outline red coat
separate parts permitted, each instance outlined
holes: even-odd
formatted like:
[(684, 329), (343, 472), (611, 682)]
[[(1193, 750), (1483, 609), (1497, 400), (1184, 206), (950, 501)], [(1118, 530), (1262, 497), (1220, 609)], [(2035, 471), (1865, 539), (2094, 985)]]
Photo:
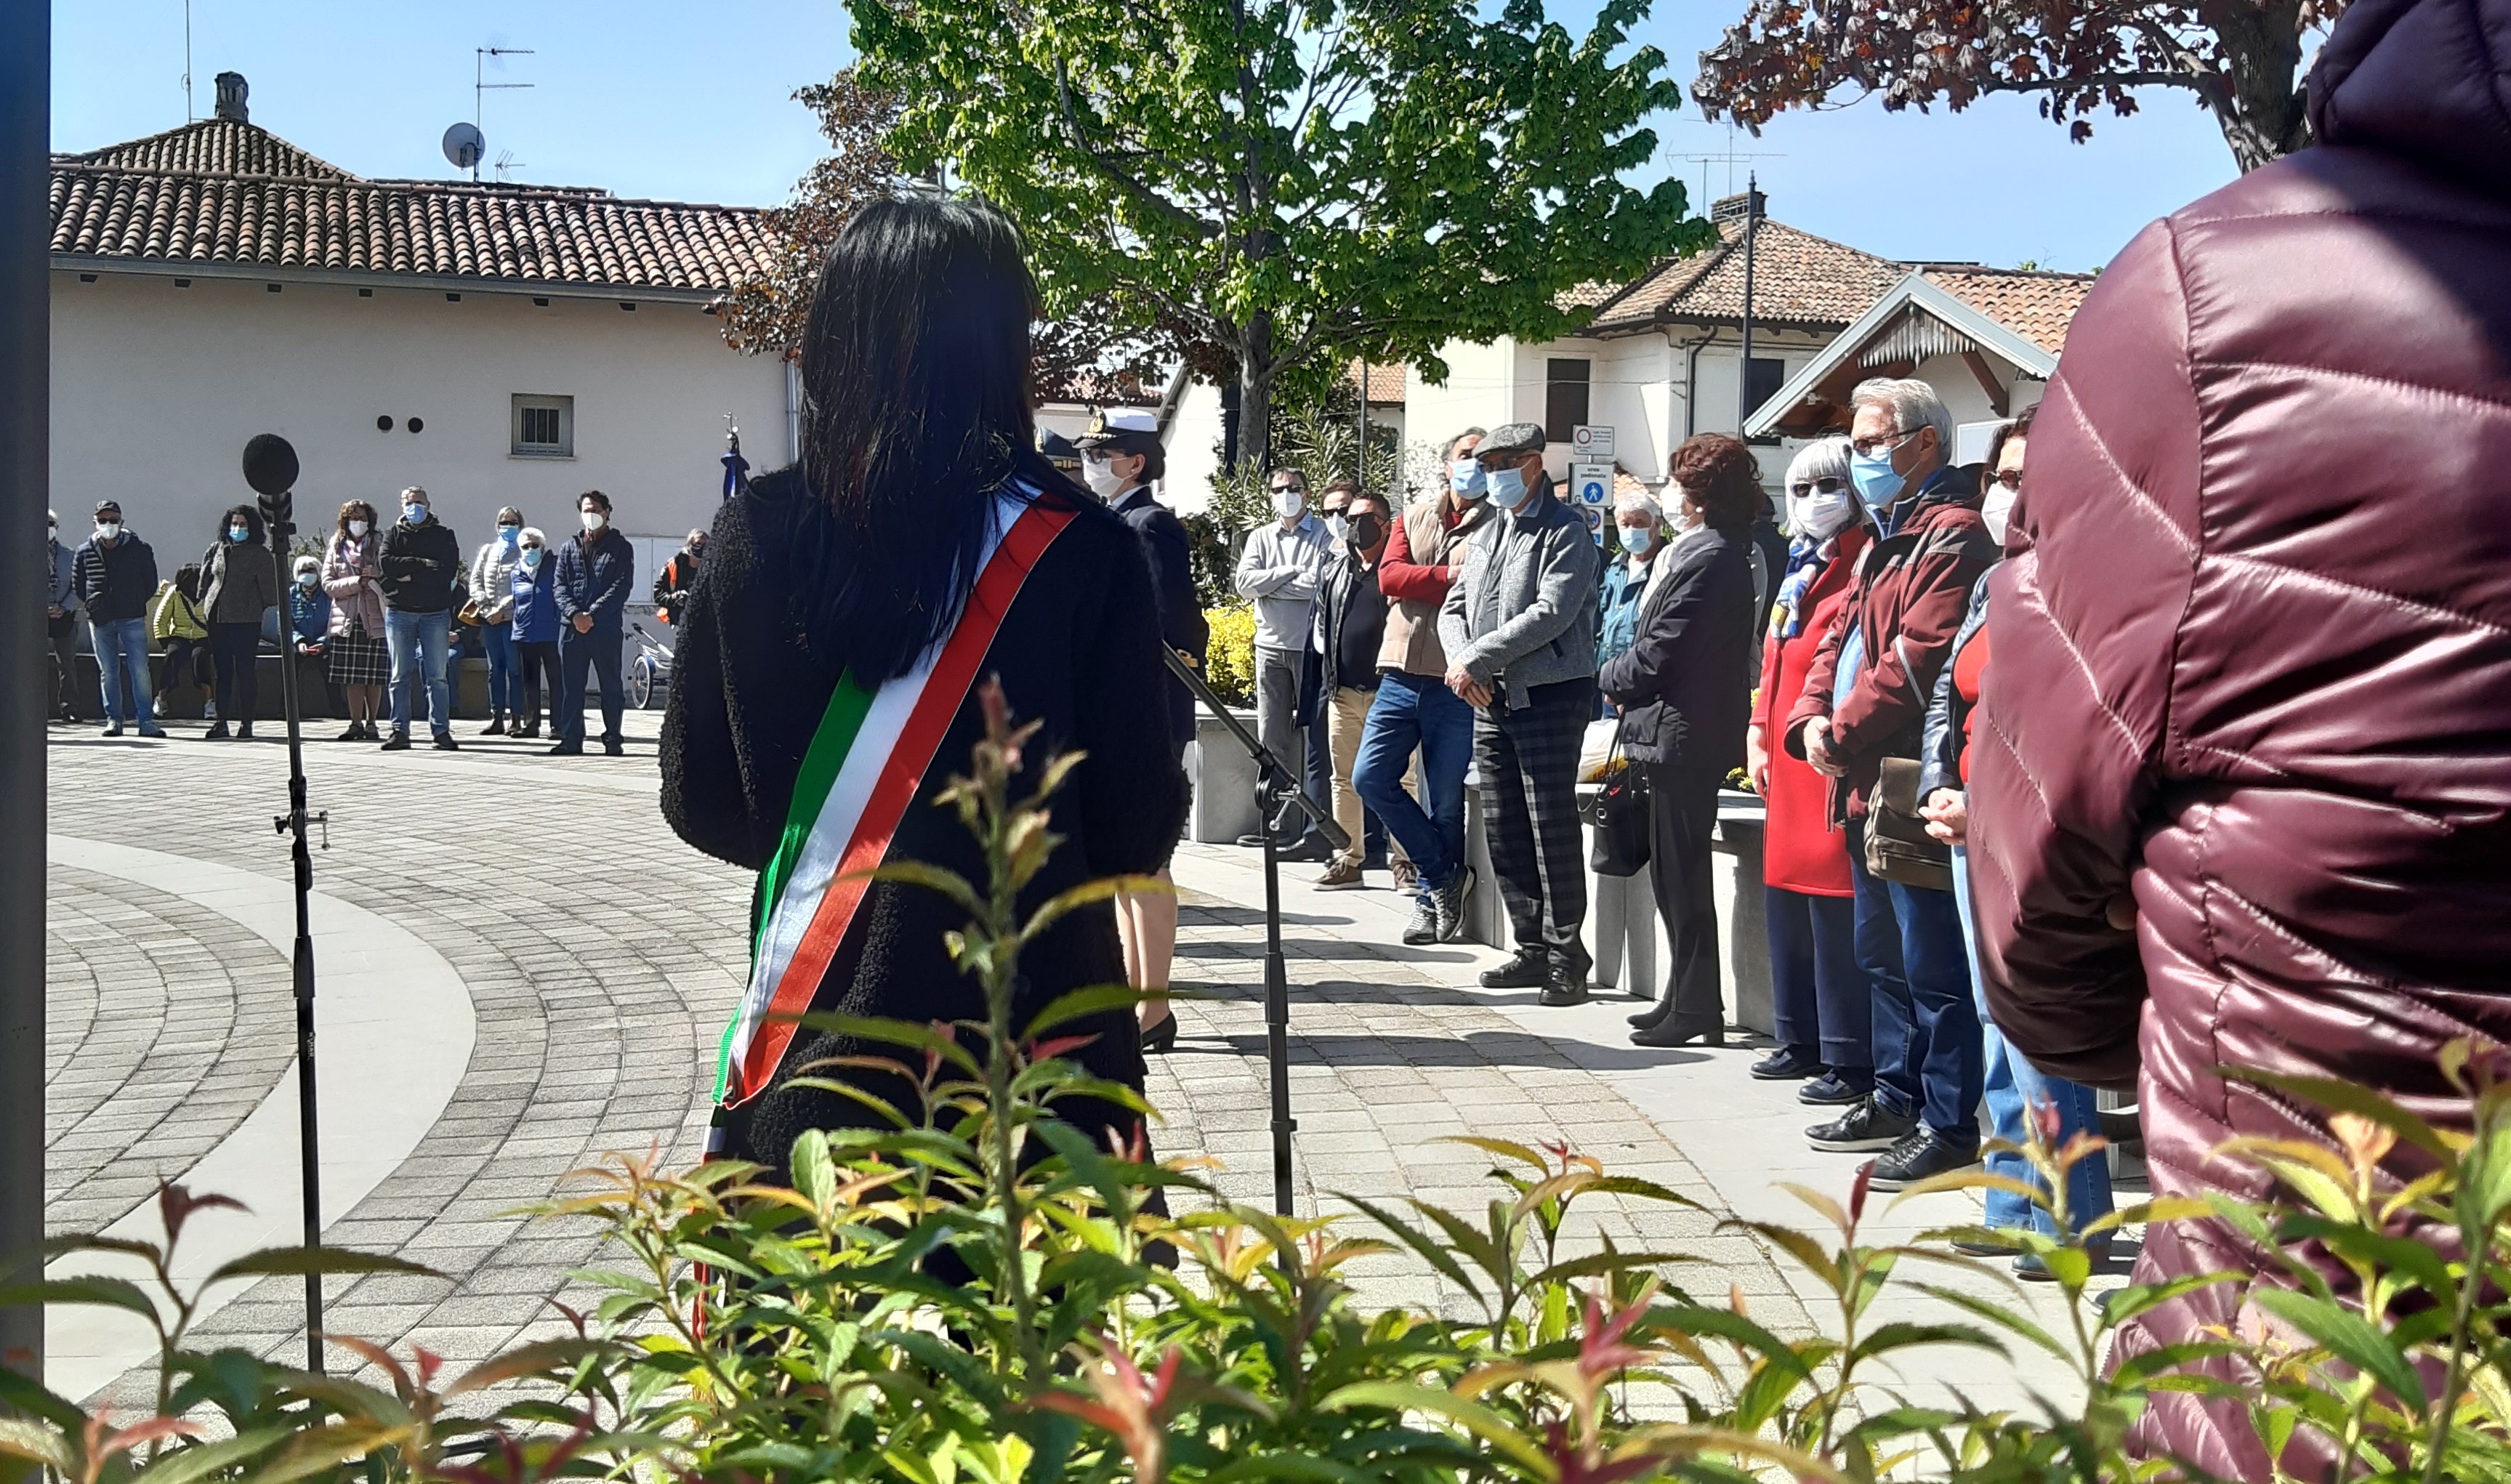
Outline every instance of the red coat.
[[(2434, 1064), (2449, 1040), (2511, 1038), (2511, 86), (2501, 69), (2511, 0), (2357, 0), (2315, 59), (2308, 111), (2321, 145), (2263, 168), (2146, 229), (2104, 274), (2078, 315), (2030, 439), (2020, 554), (1992, 579), (1996, 635), (1970, 786), (1970, 856), (1987, 1001), (2010, 1041), (2046, 1072), (2114, 1086), (2137, 1078), (2155, 1191), (2266, 1193), (2268, 1182), (2208, 1156), (2233, 1135), (2334, 1144), (2319, 1115), (2298, 1100), (2217, 1075), (2221, 1065), (2351, 1078), (2437, 1117), (2454, 1102)], [(2182, 1398), (2158, 1398), (2144, 1438), (2231, 1478), (2266, 1476), (2246, 1422)], [(2147, 1234), (2138, 1278), (2266, 1265), (2225, 1228), (2191, 1222)], [(2141, 1315), (2121, 1341), (2126, 1354), (2251, 1322), (2218, 1287)], [(2127, 894), (2139, 913), (2133, 935), (2106, 927), (2104, 907)], [(2403, 1141), (2387, 1159), (2393, 1179), (2419, 1168)], [(2410, 1219), (2400, 1234), (2451, 1246)]]
[(1800, 759), (1776, 746), (1800, 694), (1817, 649), (1845, 603), (1855, 564), (1870, 538), (1863, 526), (1851, 526), (1836, 536), (1836, 552), (1807, 586), (1800, 602), (1803, 618), (1794, 638), (1782, 640), (1775, 620), (1763, 644), (1763, 660), (1752, 723), (1762, 728), (1771, 751), (1765, 807), (1763, 873), (1766, 885), (1818, 896), (1848, 897), (1852, 891), (1845, 834), (1829, 823), (1829, 781)]

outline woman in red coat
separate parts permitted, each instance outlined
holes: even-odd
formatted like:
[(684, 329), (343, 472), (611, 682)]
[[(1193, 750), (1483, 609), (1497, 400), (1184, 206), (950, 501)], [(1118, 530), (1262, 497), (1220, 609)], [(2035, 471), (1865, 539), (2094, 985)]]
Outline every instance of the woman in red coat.
[[(2219, 1074), (2225, 1066), (2345, 1078), (2464, 1128), (2467, 1105), (2435, 1065), (2447, 1043), (2473, 1036), (2501, 1076), (2511, 1033), (2511, 0), (2355, 0), (2312, 63), (2306, 112), (2316, 141), (2150, 226), (2105, 271), (2077, 316), (2035, 423), (2018, 549), (1990, 582), (1996, 637), (1969, 790), (1970, 850), (1985, 995), (1999, 1029), (2043, 1071), (2102, 1086), (2136, 1085), (2155, 1192), (2265, 1196), (2265, 1175), (2211, 1154), (2233, 1136), (2333, 1144), (2322, 1113), (2298, 1099)], [(2227, 1477), (2266, 1478), (2268, 1462), (2239, 1404), (2182, 1395), (2155, 1397), (2138, 1440)], [(2212, 1286), (2137, 1314), (2119, 1336), (2117, 1354), (2275, 1326), (2240, 1287)], [(2148, 1230), (2137, 1281), (2230, 1269), (2277, 1282), (2278, 1267), (2231, 1226), (2192, 1221)], [(2416, 1178), (2427, 1161), (2404, 1140), (2381, 1160), (2386, 1190)], [(2409, 1211), (2390, 1233), (2455, 1251), (2456, 1233)], [(2303, 1477), (2329, 1472), (2297, 1443), (2282, 1463)]]
[(1814, 1078), (1798, 1094), (1809, 1105), (1849, 1105), (1863, 1099), (1872, 1088), (1870, 984), (1854, 952), (1852, 889), (1844, 835), (1828, 824), (1829, 781), (1802, 761), (1769, 745), (1799, 696), (1817, 646), (1849, 589), (1857, 558), (1869, 538), (1847, 482), (1848, 442), (1831, 437), (1802, 449), (1790, 467), (1786, 486), (1791, 535), (1790, 559), (1770, 614), (1759, 685), (1747, 737), (1748, 768), (1765, 803), (1763, 861), (1777, 1049), (1751, 1069), (1761, 1079)]

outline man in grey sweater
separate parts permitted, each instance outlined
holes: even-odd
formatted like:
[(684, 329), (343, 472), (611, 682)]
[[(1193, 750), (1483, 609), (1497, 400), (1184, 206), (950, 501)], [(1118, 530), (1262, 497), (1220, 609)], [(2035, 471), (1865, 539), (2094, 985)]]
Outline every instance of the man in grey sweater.
[[(1304, 754), (1297, 724), (1302, 657), (1314, 626), (1315, 604), (1328, 570), (1337, 558), (1327, 527), (1307, 510), (1304, 477), (1297, 469), (1273, 470), (1268, 482), (1277, 520), (1249, 533), (1234, 573), (1235, 591), (1252, 602), (1256, 611), (1255, 665), (1258, 738), (1294, 777), (1301, 772)], [(1301, 815), (1275, 841), (1289, 850), (1288, 859), (1323, 861), (1328, 853), (1320, 840), (1298, 847), (1308, 824)], [(1260, 834), (1243, 839), (1241, 844), (1262, 844)], [(1259, 781), (1259, 809), (1265, 803)]]
[(1594, 716), (1598, 550), (1586, 522), (1557, 499), (1543, 466), (1544, 433), (1540, 425), (1516, 422), (1494, 429), (1477, 448), (1495, 517), (1475, 532), (1441, 612), (1439, 632), (1448, 659), (1448, 687), (1476, 709), (1475, 755), (1492, 865), (1513, 928), (1516, 957), (1480, 977), (1487, 988), (1540, 988), (1540, 1004), (1582, 1003), (1592, 960), (1581, 940), (1586, 902), (1584, 840), (1575, 801), (1577, 760), (1586, 722)]

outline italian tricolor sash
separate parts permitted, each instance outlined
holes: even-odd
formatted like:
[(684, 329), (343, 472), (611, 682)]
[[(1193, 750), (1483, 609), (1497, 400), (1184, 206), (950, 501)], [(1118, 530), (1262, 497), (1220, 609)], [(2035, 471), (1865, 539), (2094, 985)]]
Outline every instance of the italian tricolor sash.
[(719, 1045), (715, 1101), (737, 1107), (767, 1089), (866, 894), (898, 828), (1027, 574), (1075, 514), (1002, 494), (979, 564), (979, 578), (946, 639), (927, 650), (912, 671), (866, 692), (850, 674), (842, 675), (804, 757), (779, 847), (760, 874), (757, 887), (752, 974), (745, 996)]

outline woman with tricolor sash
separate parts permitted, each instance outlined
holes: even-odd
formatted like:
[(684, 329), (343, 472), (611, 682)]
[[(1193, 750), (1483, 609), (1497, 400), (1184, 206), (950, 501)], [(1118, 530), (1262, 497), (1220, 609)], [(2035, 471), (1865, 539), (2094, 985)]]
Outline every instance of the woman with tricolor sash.
[[(1028, 766), (1066, 750), (1086, 755), (1054, 800), (1052, 827), (1065, 841), (1026, 890), (1035, 904), (1085, 880), (1162, 868), (1182, 832), (1188, 795), (1171, 725), (1152, 582), (1135, 533), (1036, 453), (1029, 370), (1034, 293), (1015, 228), (985, 203), (920, 196), (867, 206), (851, 219), (819, 274), (801, 351), (801, 450), (796, 466), (755, 479), (722, 505), (709, 539), (709, 566), (683, 615), (662, 749), (664, 812), (676, 833), (704, 852), (760, 873), (747, 987), (718, 1048), (716, 1148), (780, 1169), (801, 1131), (872, 1122), (857, 1099), (788, 1083), (806, 1065), (893, 1051), (794, 1023), (808, 1012), (947, 1022), (985, 1019), (980, 988), (947, 959), (943, 940), (961, 916), (942, 895), (863, 876), (883, 861), (917, 860), (983, 881), (983, 854), (953, 813), (931, 802), (983, 731), (976, 683), (996, 676), (1015, 719), (1041, 722)], [(1069, 916), (1024, 952), (1016, 1025), (1070, 990), (1126, 981), (1113, 909), (1103, 904)], [(1068, 1055), (1092, 1074), (1140, 1089), (1144, 1068), (1132, 1013), (1119, 1007), (1069, 1027), (1092, 1041)], [(1063, 1101), (1058, 1113), (1103, 1139), (1139, 1133), (1137, 1115), (1107, 1103)], [(811, 1077), (842, 1077), (902, 1109), (916, 1106), (905, 1085), (879, 1073), (819, 1067)]]

